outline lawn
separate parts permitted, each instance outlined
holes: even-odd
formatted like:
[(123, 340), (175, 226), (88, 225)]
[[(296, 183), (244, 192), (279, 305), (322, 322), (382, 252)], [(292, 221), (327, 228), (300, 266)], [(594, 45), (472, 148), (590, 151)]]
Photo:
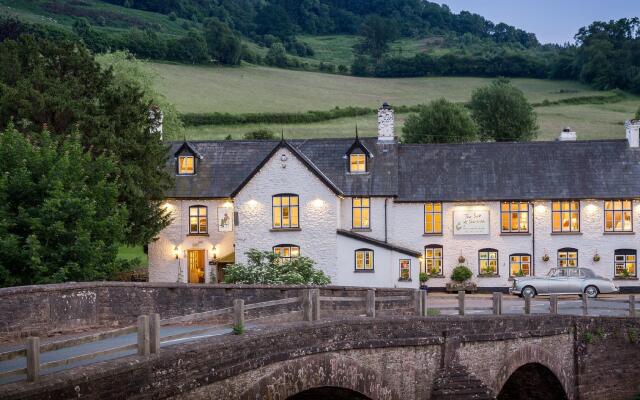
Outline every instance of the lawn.
[(142, 266), (148, 266), (148, 256), (144, 252), (142, 246), (120, 246), (118, 254), (118, 258), (126, 260), (132, 260), (136, 258), (140, 260)]

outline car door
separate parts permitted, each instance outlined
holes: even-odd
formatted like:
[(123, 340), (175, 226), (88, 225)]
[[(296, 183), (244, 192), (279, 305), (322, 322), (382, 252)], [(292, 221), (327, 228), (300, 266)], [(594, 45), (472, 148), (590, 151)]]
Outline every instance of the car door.
[(567, 269), (567, 276), (565, 293), (577, 294), (582, 292), (583, 281), (584, 279), (584, 274), (579, 274), (579, 270), (577, 268)]
[(567, 278), (565, 269), (559, 268), (554, 271), (553, 275), (548, 278), (548, 289), (547, 293), (551, 294), (560, 293), (565, 293), (566, 288), (567, 284)]

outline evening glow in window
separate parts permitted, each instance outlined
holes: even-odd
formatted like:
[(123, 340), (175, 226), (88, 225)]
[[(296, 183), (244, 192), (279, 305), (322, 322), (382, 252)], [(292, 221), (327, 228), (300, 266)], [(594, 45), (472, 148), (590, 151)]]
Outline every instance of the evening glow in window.
[(430, 275), (442, 275), (443, 255), (443, 251), (442, 246), (438, 245), (430, 245), (425, 247), (425, 256), (424, 265), (421, 272), (426, 273)]
[(207, 212), (207, 207), (203, 206), (191, 206), (189, 209), (189, 234), (207, 234), (208, 219)]
[(374, 255), (373, 250), (367, 249), (360, 249), (355, 251), (355, 270), (359, 271), (374, 270)]
[(612, 200), (604, 202), (605, 212), (605, 232), (633, 232), (632, 215), (632, 200)]
[(194, 166), (194, 156), (179, 156), (178, 159), (178, 173), (181, 174), (194, 174), (195, 171)]
[(481, 249), (478, 254), (479, 258), (479, 273), (482, 275), (498, 275), (498, 251), (495, 249)]
[(424, 234), (442, 234), (442, 203), (437, 203), (425, 203), (424, 208), (425, 219), (424, 224)]
[(405, 281), (411, 280), (411, 260), (409, 259), (400, 259), (399, 261), (400, 275), (399, 279), (402, 280), (407, 280)]
[(281, 194), (273, 196), (272, 201), (272, 226), (274, 229), (297, 228), (299, 227), (299, 199), (297, 195), (293, 194)]
[(361, 172), (366, 172), (366, 155), (364, 154), (350, 154), (349, 156), (349, 160), (350, 172), (354, 173)]
[(299, 257), (300, 253), (299, 246), (295, 245), (283, 244), (281, 245), (274, 246), (273, 250), (275, 254), (279, 256), (281, 260), (285, 261), (289, 261), (293, 258)]
[(580, 232), (580, 205), (579, 201), (554, 201), (552, 204), (552, 231), (555, 233), (576, 232)]
[(569, 267), (578, 267), (578, 250), (573, 248), (564, 248), (559, 250), (558, 251), (558, 267), (564, 268)]
[(615, 277), (637, 277), (637, 251), (632, 249), (621, 249), (619, 250), (615, 250), (614, 259)]
[(366, 229), (370, 228), (370, 199), (365, 197), (354, 197), (352, 200), (352, 229)]
[(512, 254), (510, 257), (510, 275), (518, 277), (519, 276), (529, 276), (531, 273), (531, 256), (528, 254)]
[(528, 233), (529, 229), (528, 225), (529, 219), (529, 204), (526, 202), (501, 202), (501, 231), (504, 233)]

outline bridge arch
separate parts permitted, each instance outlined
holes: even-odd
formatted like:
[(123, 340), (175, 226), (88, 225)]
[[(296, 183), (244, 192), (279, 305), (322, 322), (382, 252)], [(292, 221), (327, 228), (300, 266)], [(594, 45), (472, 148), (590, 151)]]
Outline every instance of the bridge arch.
[(497, 397), (498, 400), (543, 400), (547, 399), (562, 400), (566, 400), (567, 396), (562, 384), (556, 376), (551, 370), (539, 363), (529, 363), (520, 367), (510, 376), (501, 389)]
[(282, 400), (290, 399), (292, 400), (322, 398), (328, 397), (311, 397), (314, 395), (329, 392), (340, 395), (350, 393), (363, 400), (391, 400), (400, 398), (394, 390), (384, 385), (384, 377), (373, 369), (363, 365), (349, 357), (338, 353), (322, 353), (297, 359), (281, 362), (267, 375), (258, 380), (241, 395), (241, 399), (255, 399), (256, 393), (262, 398)]
[(328, 399), (337, 400), (371, 400), (370, 398), (358, 392), (348, 389), (332, 387), (325, 387), (321, 387), (309, 389), (289, 397), (285, 400), (324, 400)]
[(516, 351), (506, 358), (495, 377), (494, 388), (496, 394), (502, 393), (503, 389), (509, 385), (517, 384), (525, 376), (547, 382), (551, 385), (559, 384), (562, 393), (565, 399), (572, 400), (575, 398), (573, 390), (574, 371), (567, 371), (560, 368), (564, 364), (554, 355), (539, 345), (526, 345)]

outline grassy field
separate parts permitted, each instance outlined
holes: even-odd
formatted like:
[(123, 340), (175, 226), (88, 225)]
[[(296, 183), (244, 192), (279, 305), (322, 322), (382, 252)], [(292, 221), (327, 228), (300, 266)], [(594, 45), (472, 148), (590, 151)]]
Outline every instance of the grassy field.
[[(468, 101), (473, 89), (489, 83), (491, 79), (479, 78), (449, 77), (392, 79), (364, 78), (251, 66), (235, 68), (217, 68), (158, 63), (147, 63), (148, 67), (157, 73), (156, 83), (158, 90), (169, 98), (181, 112), (220, 112), (237, 113), (327, 110), (337, 106), (359, 106), (376, 107), (385, 101), (397, 105), (411, 105), (423, 103), (441, 97), (454, 101)], [(561, 105), (536, 108), (540, 127), (538, 138), (542, 140), (555, 139), (563, 127), (570, 126), (577, 130), (580, 139), (624, 137), (622, 122), (631, 117), (640, 104), (640, 98), (631, 97), (625, 101), (611, 104)], [(353, 136), (356, 122), (362, 135), (376, 135), (376, 118), (374, 114), (355, 118), (346, 118), (310, 124), (267, 124), (186, 127), (186, 137), (196, 139), (221, 139), (229, 135), (237, 139), (249, 131), (265, 128), (279, 133), (284, 128), (286, 138), (337, 137)], [(512, 79), (513, 83), (522, 90), (531, 102), (539, 103), (546, 99), (550, 101), (574, 97), (611, 94), (607, 92), (599, 92), (577, 82), (528, 79)], [(406, 115), (398, 115), (398, 133)]]
[(132, 260), (138, 258), (143, 266), (148, 265), (148, 256), (144, 252), (142, 246), (136, 246), (132, 247), (128, 246), (120, 246), (118, 253), (118, 258), (128, 260)]

